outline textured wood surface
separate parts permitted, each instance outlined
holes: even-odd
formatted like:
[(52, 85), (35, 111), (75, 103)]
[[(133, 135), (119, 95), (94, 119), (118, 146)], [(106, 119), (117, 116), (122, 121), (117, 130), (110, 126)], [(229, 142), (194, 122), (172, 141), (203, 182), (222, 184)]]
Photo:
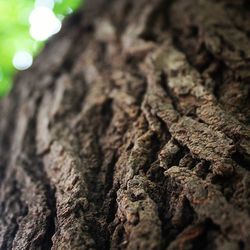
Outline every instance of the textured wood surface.
[(17, 75), (12, 93), (0, 103), (0, 249), (33, 249), (75, 250), (82, 249), (159, 249), (179, 250), (198, 249), (238, 250), (250, 249), (250, 93), (250, 4), (245, 0), (178, 0), (174, 1), (154, 0), (137, 0), (96, 1), (88, 0), (84, 9), (65, 22), (62, 32), (49, 42), (30, 70)]

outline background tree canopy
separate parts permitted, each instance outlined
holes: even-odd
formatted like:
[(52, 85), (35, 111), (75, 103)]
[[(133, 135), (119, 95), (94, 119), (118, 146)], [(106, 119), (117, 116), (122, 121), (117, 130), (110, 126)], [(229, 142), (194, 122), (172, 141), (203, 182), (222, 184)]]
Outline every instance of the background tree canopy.
[(0, 91), (0, 97), (8, 93), (12, 84), (12, 78), (16, 70), (24, 70), (31, 66), (33, 58), (39, 51), (42, 47), (47, 38), (59, 31), (61, 26), (61, 22), (66, 15), (77, 9), (82, 1), (80, 0), (19, 0), (21, 1), (13, 0), (0, 0), (0, 9), (1, 13), (0, 18)]

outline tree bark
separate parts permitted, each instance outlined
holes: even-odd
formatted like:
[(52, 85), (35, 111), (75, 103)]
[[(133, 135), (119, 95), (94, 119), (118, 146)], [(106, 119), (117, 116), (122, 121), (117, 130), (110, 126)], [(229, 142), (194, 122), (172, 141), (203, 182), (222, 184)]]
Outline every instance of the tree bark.
[(142, 0), (93, 1), (89, 0), (84, 8), (69, 18), (64, 24), (62, 31), (49, 42), (30, 70), (18, 75), (11, 94), (0, 103), (0, 189), (0, 249), (146, 249), (206, 249), (235, 250), (250, 249), (250, 111), (249, 107), (250, 69), (250, 6), (247, 1), (211, 0), (180, 0), (172, 1), (156, 0), (152, 1)]

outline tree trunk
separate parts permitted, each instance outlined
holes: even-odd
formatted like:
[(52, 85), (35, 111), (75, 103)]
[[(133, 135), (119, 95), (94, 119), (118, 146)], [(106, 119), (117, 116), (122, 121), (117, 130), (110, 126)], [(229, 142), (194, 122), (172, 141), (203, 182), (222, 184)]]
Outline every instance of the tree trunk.
[(89, 0), (82, 11), (70, 17), (65, 23), (61, 33), (50, 41), (31, 69), (17, 76), (11, 94), (0, 103), (0, 179), (1, 183), (0, 200), (0, 249), (66, 249), (210, 249), (231, 250), (250, 249), (250, 129), (249, 89), (250, 77), (250, 4), (245, 0), (178, 0), (174, 1), (154, 0), (135, 0), (97, 1)]

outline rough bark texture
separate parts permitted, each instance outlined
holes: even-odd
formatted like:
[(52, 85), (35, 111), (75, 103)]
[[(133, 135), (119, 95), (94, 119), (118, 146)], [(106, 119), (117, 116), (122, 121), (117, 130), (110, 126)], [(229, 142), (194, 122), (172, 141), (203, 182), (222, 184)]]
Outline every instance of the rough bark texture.
[(17, 76), (12, 93), (0, 103), (0, 182), (0, 249), (157, 249), (208, 249), (233, 250), (250, 249), (250, 129), (249, 89), (250, 85), (250, 7), (247, 1), (190, 0), (162, 1), (137, 0), (95, 1), (89, 0), (84, 9), (70, 18), (64, 25), (62, 32), (50, 41), (31, 69)]

